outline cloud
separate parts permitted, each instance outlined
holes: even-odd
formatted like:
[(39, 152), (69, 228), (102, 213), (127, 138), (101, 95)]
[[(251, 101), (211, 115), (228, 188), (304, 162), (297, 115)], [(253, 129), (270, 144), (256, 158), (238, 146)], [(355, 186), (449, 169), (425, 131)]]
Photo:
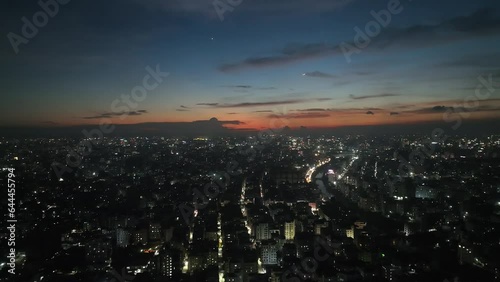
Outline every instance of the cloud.
[(500, 53), (485, 53), (481, 54), (464, 56), (460, 58), (453, 60), (448, 61), (437, 65), (437, 66), (450, 67), (454, 68), (459, 67), (469, 67), (492, 68), (497, 68), (498, 66), (497, 60), (500, 58)]
[[(439, 105), (437, 106), (429, 107), (417, 109), (409, 111), (405, 111), (405, 113), (420, 114), (446, 113), (452, 113), (475, 112), (483, 112), (496, 111), (500, 111), (500, 106), (486, 105), (480, 105), (475, 107), (473, 106), (469, 107), (461, 106), (449, 106)], [(488, 100), (483, 100), (479, 103), (492, 103), (498, 99), (490, 99)]]
[(465, 40), (482, 36), (487, 36), (497, 34), (500, 30), (500, 18), (495, 14), (493, 9), (487, 8), (483, 8), (465, 16), (458, 16), (441, 22), (436, 24), (416, 25), (404, 28), (389, 28), (374, 39), (368, 49), (377, 50), (383, 50), (392, 47), (413, 49), (431, 46), (456, 41)]
[(364, 76), (373, 74), (376, 72), (368, 71), (357, 71), (353, 73), (360, 76)]
[(304, 76), (310, 77), (323, 78), (334, 78), (338, 76), (331, 74), (319, 71), (314, 71), (312, 72), (308, 72), (301, 74)]
[(400, 96), (400, 94), (386, 93), (379, 93), (381, 94), (369, 95), (361, 96), (349, 95), (351, 99), (358, 100), (369, 99), (376, 98), (391, 97)]
[[(438, 114), (447, 113), (454, 114), (452, 113), (476, 112), (500, 112), (500, 98), (492, 98), (483, 100), (480, 99), (476, 101), (468, 100), (462, 100), (458, 99), (454, 100), (446, 100), (429, 102), (425, 102), (417, 104), (387, 104), (386, 107), (392, 109), (391, 115), (404, 114)], [(399, 111), (395, 111), (396, 108)]]
[(220, 86), (222, 87), (233, 88), (241, 90), (241, 91), (249, 89), (262, 90), (274, 90), (277, 88), (275, 87), (256, 87), (249, 85), (223, 85), (225, 86)]
[(268, 115), (268, 118), (274, 118), (293, 119), (304, 119), (319, 118), (323, 118), (330, 117), (330, 114), (324, 113), (319, 113), (314, 112), (310, 113), (294, 113), (279, 115), (274, 114), (270, 115)]
[(135, 111), (132, 111), (119, 113), (111, 112), (104, 113), (93, 116), (90, 116), (82, 117), (82, 119), (88, 119), (86, 120), (95, 119), (109, 118), (118, 117), (123, 115), (130, 116), (137, 116), (142, 115), (148, 113), (146, 110), (139, 110)]
[(219, 123), (225, 125), (223, 124), (239, 125), (243, 125), (247, 123), (237, 120), (231, 120), (229, 121), (218, 121)]
[(390, 112), (390, 116), (398, 115), (401, 113), (397, 112)]
[(232, 104), (222, 104), (217, 107), (221, 107), (226, 108), (249, 107), (268, 106), (282, 105), (291, 104), (301, 103), (305, 101), (303, 100), (285, 100), (283, 101), (263, 102), (247, 102)]
[(298, 109), (294, 111), (307, 112), (316, 112), (327, 111), (326, 109), (318, 108), (311, 108), (307, 109)]
[(405, 111), (405, 113), (420, 114), (444, 113), (448, 111), (453, 112), (462, 112), (466, 111), (466, 109), (462, 107), (454, 107), (439, 105), (436, 106), (423, 108), (422, 108), (409, 111)]
[(346, 108), (332, 109), (328, 109), (328, 111), (334, 111), (332, 112), (339, 111), (379, 111), (384, 109), (379, 108), (369, 107), (365, 107), (363, 108)]
[(239, 113), (236, 112), (231, 112), (226, 114), (230, 115), (234, 115)]
[(212, 103), (201, 103), (196, 105), (206, 105), (219, 108), (237, 108), (250, 107), (271, 106), (291, 104), (295, 104), (308, 102), (315, 101), (326, 101), (333, 100), (330, 98), (317, 98), (315, 99), (296, 99), (276, 101), (262, 102), (251, 102), (235, 103), (231, 104), (227, 103), (226, 104)]
[(500, 20), (496, 17), (494, 9), (488, 8), (482, 8), (467, 16), (453, 18), (447, 21), (443, 22), (440, 26), (446, 26), (453, 30), (469, 33), (477, 33), (475, 32), (487, 33), (491, 31), (497, 31), (498, 28), (500, 28)]
[(337, 45), (335, 45), (324, 43), (315, 43), (311, 44), (300, 45), (296, 44), (290, 45), (281, 50), (281, 54), (277, 55), (262, 57), (252, 57), (239, 62), (220, 65), (218, 69), (223, 72), (228, 72), (235, 71), (247, 68), (264, 67), (288, 64), (306, 59), (318, 58), (327, 55), (340, 54), (340, 50)]
[(229, 85), (224, 87), (238, 88), (242, 88), (245, 89), (252, 88), (252, 86), (248, 85)]
[(370, 108), (364, 107), (366, 108), (335, 108), (323, 109), (319, 108), (303, 109), (297, 109), (295, 113), (293, 111), (288, 114), (278, 115), (274, 114), (267, 116), (270, 118), (287, 118), (291, 119), (312, 118), (322, 118), (336, 116), (364, 115), (373, 115), (376, 113), (373, 111), (385, 111), (384, 109), (378, 108)]
[(58, 125), (61, 124), (53, 121), (52, 121), (42, 121), (41, 124), (46, 125)]
[(256, 113), (271, 113), (274, 111), (268, 110), (262, 110), (258, 111), (253, 111)]
[[(434, 107), (433, 107), (429, 109), (428, 110), (428, 111), (433, 112), (444, 112), (449, 109), (455, 109), (452, 107), (440, 106), (436, 106)], [(424, 110), (426, 110), (425, 108)]]
[(416, 106), (413, 104), (407, 104), (393, 103), (389, 103), (391, 104), (387, 104), (386, 107), (390, 108), (403, 109), (408, 109), (413, 108)]
[(193, 121), (193, 123), (198, 124), (208, 124), (206, 123), (213, 125), (223, 125), (227, 124), (236, 125), (244, 124), (246, 123), (238, 120), (231, 120), (225, 121), (223, 120), (221, 121), (214, 117), (209, 120), (201, 120)]
[(206, 106), (216, 106), (220, 104), (218, 103), (198, 103), (195, 105)]
[[(500, 32), (500, 19), (495, 15), (491, 9), (481, 9), (469, 15), (456, 17), (441, 22), (433, 25), (415, 25), (404, 28), (390, 28), (386, 29), (379, 35), (371, 40), (371, 44), (362, 51), (381, 51), (391, 48), (398, 48), (411, 49), (427, 47), (447, 43), (453, 41), (460, 41), (483, 36), (488, 36), (496, 34)], [(277, 66), (298, 62), (303, 60), (312, 59), (328, 56), (344, 55), (341, 46), (345, 47), (346, 43), (356, 48), (354, 42), (339, 42), (338, 44), (320, 43), (294, 44), (290, 44), (286, 46), (276, 54), (267, 56), (257, 57), (250, 57), (238, 62), (223, 64), (218, 69), (223, 72), (227, 72), (236, 71), (248, 68), (257, 68)]]
[(185, 112), (190, 111), (191, 108), (183, 105), (182, 106), (181, 104), (179, 109), (176, 109), (176, 111), (181, 112)]

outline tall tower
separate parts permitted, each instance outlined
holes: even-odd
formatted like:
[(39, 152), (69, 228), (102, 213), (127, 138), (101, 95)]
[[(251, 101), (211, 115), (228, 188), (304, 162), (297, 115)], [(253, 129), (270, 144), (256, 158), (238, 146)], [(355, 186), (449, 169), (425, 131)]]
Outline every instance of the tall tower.
[(295, 220), (290, 221), (292, 222), (285, 222), (285, 239), (288, 240), (294, 240), (295, 236), (295, 229), (296, 225)]
[(256, 225), (256, 240), (268, 240), (272, 237), (271, 236), (268, 223), (260, 223)]
[(174, 278), (178, 276), (181, 272), (181, 259), (180, 252), (176, 250), (170, 248), (166, 248), (161, 250), (157, 258), (155, 266), (156, 274), (163, 277)]

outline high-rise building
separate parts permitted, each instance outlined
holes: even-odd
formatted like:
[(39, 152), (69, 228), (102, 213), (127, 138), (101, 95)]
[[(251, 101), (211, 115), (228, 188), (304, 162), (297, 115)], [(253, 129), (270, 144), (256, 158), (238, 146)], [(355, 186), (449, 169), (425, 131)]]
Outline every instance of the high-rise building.
[(413, 232), (414, 229), (411, 223), (404, 223), (403, 233), (404, 233), (406, 237), (407, 236), (411, 235), (415, 232)]
[(384, 278), (388, 281), (393, 281), (398, 280), (398, 277), (401, 273), (401, 268), (402, 267), (391, 264), (392, 265), (386, 265), (382, 267)]
[(285, 243), (282, 248), (282, 258), (285, 259), (296, 258), (297, 254), (297, 248), (295, 244), (291, 243)]
[(122, 228), (118, 228), (116, 232), (116, 241), (117, 247), (121, 248), (125, 248), (128, 247), (130, 239), (130, 235), (128, 231)]
[(164, 277), (173, 278), (177, 277), (181, 272), (181, 256), (179, 251), (168, 248), (164, 248), (166, 249), (161, 250), (156, 260), (155, 265), (156, 275)]
[(294, 240), (295, 236), (295, 230), (296, 224), (294, 219), (293, 221), (289, 222), (285, 222), (285, 227), (284, 225), (285, 233), (285, 239), (288, 240)]
[(435, 199), (437, 195), (437, 191), (434, 189), (430, 187), (424, 186), (418, 186), (417, 188), (416, 186), (415, 197), (418, 199)]
[(263, 265), (276, 265), (278, 262), (277, 254), (278, 250), (278, 247), (275, 241), (267, 241), (265, 243), (264, 241), (261, 247), (261, 261)]
[(139, 229), (132, 232), (132, 237), (133, 241), (135, 244), (139, 244), (146, 245), (148, 242), (148, 237), (147, 239), (148, 233), (146, 229)]
[(350, 226), (352, 227), (346, 229), (345, 231), (346, 233), (346, 237), (354, 239), (355, 237), (355, 231), (354, 226)]
[(256, 225), (256, 240), (260, 240), (260, 241), (264, 240), (268, 240), (271, 239), (271, 235), (268, 223), (260, 223)]
[(104, 265), (110, 263), (111, 255), (111, 243), (108, 241), (100, 239), (95, 239), (97, 240), (93, 240), (86, 245), (85, 252), (86, 258), (88, 262), (94, 265)]
[(157, 241), (161, 239), (161, 225), (157, 223), (152, 223), (149, 225), (148, 236), (149, 240), (152, 241)]
[(323, 228), (329, 227), (328, 226), (328, 222), (323, 220), (319, 220), (321, 221), (316, 221), (314, 225), (314, 231), (316, 235), (321, 235)]

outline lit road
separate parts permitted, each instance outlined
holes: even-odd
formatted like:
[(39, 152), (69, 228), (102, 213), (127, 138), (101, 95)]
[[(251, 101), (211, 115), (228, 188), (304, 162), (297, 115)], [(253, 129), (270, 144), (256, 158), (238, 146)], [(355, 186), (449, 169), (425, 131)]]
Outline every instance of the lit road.
[(311, 183), (312, 181), (312, 176), (317, 168), (329, 162), (330, 162), (331, 159), (329, 157), (328, 159), (324, 161), (320, 161), (320, 162), (309, 169), (306, 174), (305, 178), (307, 183)]
[[(323, 178), (323, 173), (318, 173), (315, 178), (315, 182), (323, 196), (323, 201), (332, 197), (331, 193), (328, 192), (325, 186), (325, 184), (322, 178)], [(324, 161), (318, 163), (318, 165), (314, 166), (307, 171), (306, 176), (306, 180), (307, 184), (312, 182), (312, 178), (316, 170), (323, 165), (331, 161), (330, 160), (329, 158), (328, 160)], [(340, 181), (344, 178), (346, 174), (351, 168), (355, 160), (359, 159), (358, 158), (357, 156), (352, 156), (352, 158), (349, 163), (344, 169), (338, 176), (338, 180)]]
[(355, 160), (359, 159), (358, 158), (357, 156), (353, 156), (351, 160), (347, 166), (346, 166), (341, 174), (339, 174), (338, 179), (338, 180), (342, 180), (347, 172), (349, 171), (353, 164)]

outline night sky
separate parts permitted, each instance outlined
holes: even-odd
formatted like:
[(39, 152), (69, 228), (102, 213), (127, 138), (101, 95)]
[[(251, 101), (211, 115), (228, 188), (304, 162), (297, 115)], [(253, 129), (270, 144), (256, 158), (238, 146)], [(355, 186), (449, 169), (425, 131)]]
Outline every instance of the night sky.
[[(234, 129), (260, 129), (278, 126), (273, 120), (277, 117), (285, 119), (290, 127), (344, 127), (362, 125), (411, 124), (443, 120), (443, 112), (452, 111), (463, 114), (466, 119), (486, 122), (500, 117), (500, 91), (481, 90), (482, 98), (475, 104), (463, 100), (474, 95), (481, 76), (487, 79), (491, 74), (494, 86), (500, 86), (500, 1), (402, 0), (398, 6), (399, 13), (393, 14), (386, 27), (380, 27), (380, 33), (370, 38), (370, 42), (346, 59), (342, 46), (355, 46), (356, 26), (362, 30), (374, 17), (370, 11), (387, 10), (392, 1), (332, 0), (242, 0), (239, 5), (236, 0), (219, 2), (237, 4), (220, 17), (212, 0), (72, 0), (63, 5), (59, 3), (59, 11), (26, 43), (19, 43), (17, 55), (11, 43), (11, 32), (22, 37), (23, 17), (31, 21), (41, 8), (36, 1), (2, 0), (0, 32), (4, 35), (0, 47), (2, 98), (0, 113), (0, 127), (53, 127), (98, 124), (104, 119), (120, 124), (159, 122), (193, 122), (216, 118), (226, 127)], [(148, 67), (170, 73), (157, 87), (147, 92), (147, 97), (126, 110), (114, 111), (111, 104), (123, 94), (129, 95), (134, 87), (142, 85)]]

